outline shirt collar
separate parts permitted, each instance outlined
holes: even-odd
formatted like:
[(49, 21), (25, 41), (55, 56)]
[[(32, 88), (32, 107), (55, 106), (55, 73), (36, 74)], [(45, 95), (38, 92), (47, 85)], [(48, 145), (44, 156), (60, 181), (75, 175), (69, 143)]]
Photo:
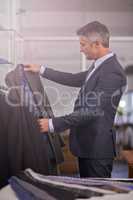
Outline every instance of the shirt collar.
[(106, 56), (101, 57), (95, 61), (95, 68), (98, 68), (104, 61), (113, 56), (115, 55), (113, 54), (115, 53), (111, 52), (105, 55)]

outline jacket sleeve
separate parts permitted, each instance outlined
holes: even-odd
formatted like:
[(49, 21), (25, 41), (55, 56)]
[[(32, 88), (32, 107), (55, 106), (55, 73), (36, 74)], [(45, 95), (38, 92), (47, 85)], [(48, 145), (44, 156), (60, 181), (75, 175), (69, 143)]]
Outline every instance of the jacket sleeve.
[[(81, 105), (79, 109), (68, 115), (53, 118), (53, 124), (55, 131), (60, 132), (73, 127), (84, 125), (91, 122), (90, 121), (90, 120), (94, 120), (98, 117), (102, 117), (104, 116), (104, 112), (108, 112), (107, 111), (110, 106), (115, 107), (110, 109), (116, 109), (115, 106), (118, 106), (119, 101), (122, 94), (121, 92), (122, 88), (122, 87), (126, 85), (126, 80), (122, 79), (118, 74), (113, 73), (106, 76), (102, 76), (98, 82), (98, 83), (94, 91), (90, 92), (91, 91), (86, 92), (84, 99), (86, 99), (85, 100), (83, 104), (85, 105)], [(112, 100), (114, 96), (114, 102)], [(115, 98), (116, 96), (119, 98)]]
[(49, 68), (46, 68), (44, 74), (43, 72), (42, 76), (47, 79), (58, 83), (61, 84), (73, 87), (81, 87), (83, 84), (85, 80), (87, 73), (87, 71), (74, 74), (70, 73), (57, 71)]
[(95, 111), (85, 111), (82, 109), (83, 110), (76, 111), (68, 115), (63, 116), (59, 117), (52, 118), (53, 125), (54, 127), (54, 131), (57, 132), (61, 132), (67, 129), (88, 123), (89, 120), (93, 118), (97, 115), (97, 112)]

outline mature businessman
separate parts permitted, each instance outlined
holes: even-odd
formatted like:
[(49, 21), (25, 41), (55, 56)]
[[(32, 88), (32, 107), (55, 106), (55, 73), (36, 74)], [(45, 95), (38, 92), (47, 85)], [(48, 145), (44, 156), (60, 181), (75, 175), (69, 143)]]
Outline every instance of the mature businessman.
[(42, 119), (38, 120), (41, 131), (44, 132), (48, 130), (53, 131), (60, 132), (70, 128), (70, 149), (73, 154), (78, 157), (80, 176), (83, 177), (111, 177), (112, 166), (115, 153), (115, 131), (113, 128), (113, 124), (116, 111), (118, 105), (124, 88), (126, 85), (126, 78), (123, 70), (114, 53), (109, 50), (109, 41), (110, 35), (107, 27), (103, 24), (97, 21), (94, 21), (80, 28), (77, 32), (80, 42), (80, 51), (83, 52), (88, 60), (94, 60), (93, 64), (87, 71), (74, 74), (56, 71), (52, 69), (45, 67), (45, 65), (40, 66), (38, 65), (27, 65), (25, 69), (34, 72), (39, 72), (45, 78), (61, 84), (81, 88), (80, 90), (74, 106), (74, 110), (71, 114), (59, 117), (55, 117), (51, 119)]

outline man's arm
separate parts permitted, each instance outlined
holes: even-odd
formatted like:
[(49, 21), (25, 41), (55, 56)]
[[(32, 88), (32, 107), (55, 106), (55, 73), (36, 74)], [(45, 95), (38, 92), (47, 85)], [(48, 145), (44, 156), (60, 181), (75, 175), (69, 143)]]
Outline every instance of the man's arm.
[(81, 87), (84, 83), (87, 73), (87, 71), (73, 74), (73, 73), (62, 72), (51, 69), (44, 66), (29, 64), (31, 65), (26, 65), (24, 70), (26, 71), (30, 71), (36, 73), (40, 73), (41, 76), (47, 79), (58, 83), (61, 84), (73, 87)]
[(69, 129), (73, 127), (84, 125), (86, 124), (91, 120), (97, 117), (100, 113), (101, 112), (95, 111), (90, 111), (90, 112), (86, 110), (85, 111), (81, 110), (83, 111), (76, 111), (68, 115), (64, 115), (66, 116), (52, 118), (53, 125), (55, 133), (56, 132), (61, 132), (67, 129)]
[(68, 115), (67, 115), (60, 117), (56, 117), (48, 119), (49, 118), (43, 118), (38, 120), (38, 123), (40, 128), (40, 132), (50, 132), (52, 133), (57, 132), (61, 132), (72, 127), (77, 126), (83, 124), (84, 124), (89, 121), (88, 120), (92, 119), (96, 117), (101, 113), (97, 111), (85, 111), (81, 110), (83, 111), (76, 111)]
[(106, 77), (102, 76), (97, 86), (93, 92), (92, 95), (93, 95), (95, 91), (95, 95), (96, 99), (91, 96), (85, 96), (86, 102), (84, 102), (84, 108), (82, 105), (80, 109), (79, 109), (71, 114), (59, 117), (52, 118), (53, 125), (55, 132), (61, 132), (67, 129), (77, 126), (84, 125), (97, 118), (98, 117), (102, 117), (108, 110), (111, 106), (111, 109), (116, 110), (121, 96), (123, 87), (126, 85), (126, 80), (114, 73), (110, 74), (108, 74)]
[(76, 74), (70, 73), (57, 71), (49, 68), (46, 68), (43, 74), (42, 75), (43, 77), (48, 79), (49, 80), (56, 82), (60, 84), (66, 85), (72, 87), (81, 87), (84, 83), (87, 73), (85, 70), (85, 72), (75, 73)]

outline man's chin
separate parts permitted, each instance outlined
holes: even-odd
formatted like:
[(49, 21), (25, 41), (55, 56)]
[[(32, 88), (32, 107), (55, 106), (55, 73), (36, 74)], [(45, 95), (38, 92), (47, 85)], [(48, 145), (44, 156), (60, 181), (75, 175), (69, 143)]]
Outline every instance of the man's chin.
[(86, 54), (86, 59), (89, 60), (93, 60), (93, 58), (87, 55)]

